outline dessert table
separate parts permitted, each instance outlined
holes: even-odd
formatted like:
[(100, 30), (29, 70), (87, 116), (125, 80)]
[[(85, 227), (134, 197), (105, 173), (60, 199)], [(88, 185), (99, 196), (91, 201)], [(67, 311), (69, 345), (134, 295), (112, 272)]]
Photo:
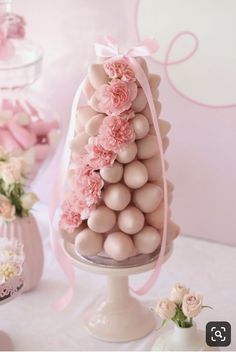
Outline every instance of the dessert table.
[[(35, 291), (22, 295), (6, 305), (0, 307), (1, 329), (10, 334), (15, 346), (15, 350), (24, 351), (138, 351), (149, 351), (158, 333), (156, 330), (143, 339), (127, 343), (109, 343), (98, 340), (87, 334), (79, 324), (79, 319), (85, 308), (103, 294), (106, 285), (104, 276), (82, 271), (76, 267), (77, 285), (75, 296), (72, 303), (64, 312), (58, 313), (52, 310), (52, 305), (64, 292), (67, 287), (66, 280), (52, 253), (50, 246), (48, 227), (46, 217), (46, 208), (43, 204), (36, 206), (34, 214), (38, 219), (44, 242), (45, 255), (46, 259), (44, 273), (41, 283)], [(149, 307), (154, 307), (156, 302), (161, 298), (167, 296), (172, 285), (176, 282), (181, 282), (204, 294), (204, 303), (213, 307), (214, 310), (204, 309), (197, 319), (198, 326), (203, 329), (208, 321), (230, 321), (232, 329), (232, 341), (230, 346), (224, 350), (236, 350), (236, 337), (234, 333), (236, 326), (236, 313), (235, 306), (236, 288), (235, 284), (236, 270), (235, 262), (236, 254), (236, 248), (195, 238), (181, 236), (175, 241), (173, 253), (162, 269), (161, 275), (153, 290), (147, 295), (143, 299)], [(139, 287), (147, 277), (148, 272), (131, 277), (130, 284), (135, 288)], [(173, 324), (169, 324), (158, 332), (161, 333)]]

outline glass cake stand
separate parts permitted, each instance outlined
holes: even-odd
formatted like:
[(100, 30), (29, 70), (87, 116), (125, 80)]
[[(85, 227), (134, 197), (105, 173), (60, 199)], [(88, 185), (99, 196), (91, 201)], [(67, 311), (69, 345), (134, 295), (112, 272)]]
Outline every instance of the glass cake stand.
[[(122, 262), (117, 262), (109, 258), (98, 256), (91, 258), (82, 257), (76, 252), (74, 244), (67, 241), (63, 240), (62, 244), (65, 252), (74, 266), (86, 271), (107, 276), (107, 284), (108, 288), (106, 296), (97, 300), (96, 303), (87, 308), (83, 314), (80, 321), (83, 327), (93, 336), (104, 341), (115, 342), (126, 342), (138, 339), (143, 337), (150, 333), (156, 326), (156, 320), (154, 315), (150, 309), (146, 307), (137, 299), (130, 295), (129, 288), (128, 279), (130, 275), (137, 274), (152, 270), (155, 266), (159, 255), (159, 250), (149, 255), (139, 255)], [(171, 254), (172, 250), (172, 244), (166, 248), (165, 262)]]
[[(13, 278), (5, 283), (0, 285), (0, 305), (5, 304), (13, 299), (20, 294), (23, 288), (24, 279), (23, 281), (23, 275), (21, 275)], [(12, 341), (10, 337), (5, 332), (0, 330), (0, 351), (11, 351), (14, 349)]]

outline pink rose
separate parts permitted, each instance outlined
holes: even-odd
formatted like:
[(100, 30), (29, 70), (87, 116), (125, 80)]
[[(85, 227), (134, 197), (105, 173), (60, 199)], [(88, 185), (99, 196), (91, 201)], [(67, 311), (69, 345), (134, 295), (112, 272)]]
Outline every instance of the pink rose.
[(105, 84), (99, 87), (96, 91), (94, 95), (97, 98), (98, 102), (99, 109), (103, 112), (109, 115), (117, 115), (131, 108), (132, 102), (137, 96), (137, 87), (136, 83), (127, 83), (118, 79), (113, 79), (109, 84)]
[(99, 129), (99, 140), (102, 146), (106, 149), (118, 153), (121, 148), (126, 145), (134, 141), (135, 137), (135, 133), (133, 128), (129, 121), (125, 120), (118, 116), (108, 116), (104, 118), (104, 119)]
[(189, 288), (188, 288), (181, 284), (178, 283), (177, 282), (171, 290), (170, 296), (170, 300), (171, 300), (177, 304), (182, 304), (183, 298), (185, 295), (189, 293)]
[(190, 294), (187, 294), (183, 297), (182, 310), (186, 317), (191, 318), (195, 317), (200, 313), (202, 309), (202, 305), (203, 299), (202, 295), (197, 294), (193, 293), (188, 293)]
[(164, 298), (166, 299), (161, 300), (159, 304), (157, 306), (155, 310), (158, 315), (159, 315), (161, 319), (166, 320), (171, 319), (175, 316), (176, 310), (176, 304), (169, 299), (168, 298)]
[(136, 80), (134, 72), (125, 59), (121, 59), (115, 60), (111, 59), (113, 60), (109, 60), (104, 63), (104, 69), (106, 73), (109, 77), (113, 79), (117, 79), (117, 78), (127, 82), (133, 82)]
[(103, 168), (103, 167), (112, 165), (114, 163), (116, 156), (114, 152), (110, 150), (105, 149), (100, 143), (98, 137), (91, 137), (88, 144), (86, 148), (88, 155), (88, 164), (95, 170), (97, 170)]

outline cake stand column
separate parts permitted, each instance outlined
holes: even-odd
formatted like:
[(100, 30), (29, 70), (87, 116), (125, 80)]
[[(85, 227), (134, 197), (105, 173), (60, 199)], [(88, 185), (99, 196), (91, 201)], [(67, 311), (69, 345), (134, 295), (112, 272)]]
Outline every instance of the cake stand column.
[(101, 298), (88, 308), (83, 315), (82, 322), (83, 326), (88, 330), (90, 334), (100, 339), (113, 342), (124, 342), (142, 338), (151, 332), (155, 326), (155, 318), (152, 312), (142, 304), (135, 298), (130, 295), (128, 283), (128, 276), (110, 275), (108, 277), (108, 286), (107, 295), (105, 298)]

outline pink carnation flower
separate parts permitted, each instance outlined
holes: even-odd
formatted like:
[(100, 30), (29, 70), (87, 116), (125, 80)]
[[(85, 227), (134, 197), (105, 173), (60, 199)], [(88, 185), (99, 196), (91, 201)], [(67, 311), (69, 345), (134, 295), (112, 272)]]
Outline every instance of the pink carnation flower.
[(81, 223), (82, 223), (81, 216), (80, 211), (81, 213), (81, 208), (78, 206), (76, 206), (76, 202), (73, 197), (71, 199), (67, 199), (63, 204), (62, 208), (63, 212), (61, 216), (60, 222), (59, 224), (60, 228), (68, 232), (69, 233), (73, 233), (76, 228), (78, 228)]
[(94, 170), (88, 165), (83, 168), (79, 168), (76, 174), (76, 179), (78, 194), (79, 197), (83, 198), (83, 200), (87, 205), (88, 212), (86, 212), (85, 208), (82, 216), (83, 218), (87, 218), (91, 211), (91, 206), (92, 206), (98, 203), (98, 202), (101, 197), (101, 191), (104, 185), (104, 183), (102, 179), (98, 173), (94, 172)]
[(108, 61), (104, 63), (104, 69), (106, 73), (109, 77), (113, 79), (117, 79), (117, 78), (127, 82), (133, 82), (136, 80), (134, 72), (125, 59), (119, 59), (117, 60), (108, 60)]
[(133, 128), (130, 122), (118, 116), (108, 116), (104, 118), (104, 119), (102, 124), (99, 129), (99, 136), (100, 142), (104, 148), (118, 153), (121, 148), (126, 145), (134, 141), (135, 137), (135, 133)]
[(118, 79), (113, 79), (109, 84), (105, 84), (99, 87), (96, 91), (94, 95), (98, 101), (98, 105), (101, 111), (109, 115), (117, 115), (131, 108), (132, 102), (137, 96), (137, 87), (136, 83), (128, 83)]
[(88, 144), (86, 148), (88, 155), (88, 164), (95, 170), (97, 170), (103, 168), (103, 167), (112, 165), (114, 163), (116, 156), (114, 152), (110, 150), (105, 149), (101, 144), (98, 137), (91, 137)]

